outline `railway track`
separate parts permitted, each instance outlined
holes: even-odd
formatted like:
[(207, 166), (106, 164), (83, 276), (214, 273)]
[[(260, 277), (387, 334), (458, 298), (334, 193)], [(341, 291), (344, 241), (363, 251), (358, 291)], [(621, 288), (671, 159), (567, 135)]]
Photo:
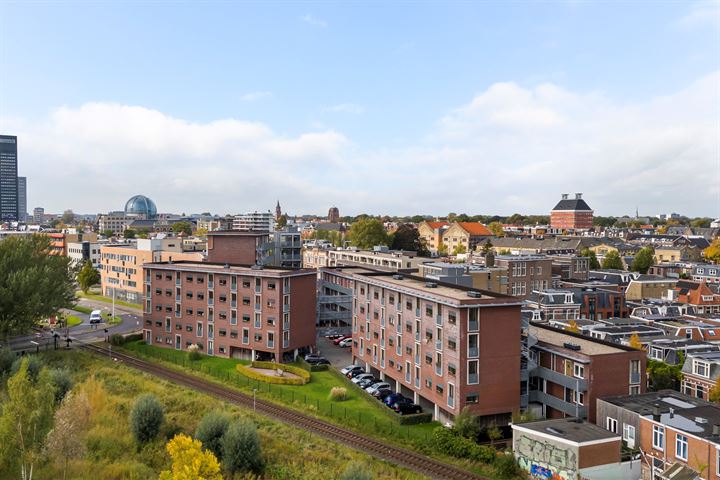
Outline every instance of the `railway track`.
[[(142, 371), (200, 392), (210, 394), (224, 401), (253, 409), (267, 416), (361, 451), (383, 460), (405, 467), (434, 479), (453, 480), (488, 480), (487, 478), (403, 448), (386, 444), (355, 432), (261, 399), (254, 399), (250, 396), (216, 384), (195, 376), (176, 371), (154, 363), (145, 361), (129, 355), (113, 351), (111, 355), (127, 365)], [(109, 350), (93, 344), (84, 344), (79, 347), (99, 355), (107, 356)]]

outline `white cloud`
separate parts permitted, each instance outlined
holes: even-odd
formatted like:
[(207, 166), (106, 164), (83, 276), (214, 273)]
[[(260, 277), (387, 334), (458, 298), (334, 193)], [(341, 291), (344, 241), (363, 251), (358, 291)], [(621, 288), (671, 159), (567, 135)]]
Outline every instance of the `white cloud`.
[(20, 172), (29, 177), (29, 207), (43, 206), (51, 212), (70, 208), (82, 212), (98, 212), (121, 208), (127, 198), (138, 192), (152, 197), (162, 211), (227, 213), (272, 207), (278, 197), (285, 210), (294, 213), (324, 212), (333, 203), (345, 213), (442, 214), (451, 211), (473, 213), (548, 213), (562, 193), (582, 192), (599, 215), (633, 213), (637, 204), (642, 215), (673, 211), (694, 215), (717, 216), (720, 211), (720, 151), (719, 72), (702, 77), (681, 91), (635, 103), (619, 102), (597, 92), (575, 92), (547, 82), (529, 88), (512, 82), (495, 83), (440, 119), (424, 140), (402, 148), (367, 150), (356, 146), (343, 134), (321, 125), (290, 138), (261, 123), (226, 118), (207, 123), (193, 123), (142, 107), (93, 102), (76, 108), (63, 107), (51, 113), (43, 122), (6, 118), (5, 127), (19, 136)]
[(366, 109), (361, 105), (350, 103), (342, 103), (323, 108), (324, 111), (338, 113), (362, 114)]
[(683, 16), (676, 22), (678, 27), (685, 28), (695, 28), (708, 26), (716, 28), (720, 28), (720, 3), (716, 0), (695, 1), (691, 6), (687, 14)]
[(253, 92), (249, 92), (241, 95), (240, 100), (247, 102), (251, 102), (259, 100), (266, 98), (272, 97), (272, 92), (266, 91), (255, 91)]
[(299, 18), (302, 21), (313, 26), (318, 27), (324, 28), (328, 26), (328, 23), (324, 20), (317, 18), (310, 14), (306, 14)]

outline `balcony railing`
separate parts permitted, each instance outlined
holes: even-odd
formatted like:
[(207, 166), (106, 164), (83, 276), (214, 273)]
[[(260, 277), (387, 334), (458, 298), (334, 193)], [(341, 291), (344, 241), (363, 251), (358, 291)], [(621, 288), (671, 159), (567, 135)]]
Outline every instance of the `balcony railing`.
[(443, 325), (443, 319), (441, 314), (437, 314), (436, 317), (436, 325), (441, 326)]
[(586, 391), (588, 387), (587, 380), (569, 376), (567, 376), (560, 372), (557, 372), (546, 367), (538, 366), (535, 371), (534, 376), (538, 377), (574, 390)]
[(587, 418), (587, 407), (564, 401), (563, 399), (551, 395), (537, 390), (531, 390), (529, 393), (529, 402), (536, 402), (544, 404), (571, 416), (576, 416), (580, 418)]
[(268, 340), (270, 341), (267, 342), (267, 348), (274, 348), (274, 343), (276, 342)]
[(479, 328), (479, 322), (476, 320), (470, 320), (468, 324), (468, 329), (471, 331), (477, 331)]
[(208, 281), (207, 284), (208, 289), (212, 289), (214, 286), (214, 282), (212, 281)]
[(231, 308), (236, 308), (237, 306), (237, 302), (236, 300), (232, 300), (231, 303)]

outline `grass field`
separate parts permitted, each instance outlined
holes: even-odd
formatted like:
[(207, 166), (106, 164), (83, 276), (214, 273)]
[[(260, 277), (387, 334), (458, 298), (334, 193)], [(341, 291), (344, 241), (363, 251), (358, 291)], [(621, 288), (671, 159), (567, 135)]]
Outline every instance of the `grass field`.
[[(77, 291), (76, 296), (80, 298), (84, 298), (97, 301), (108, 303), (112, 303), (112, 298), (103, 296), (99, 294), (91, 293), (86, 294), (81, 291)], [(142, 310), (142, 306), (140, 305), (129, 302), (127, 302), (116, 299), (114, 304), (118, 305), (139, 310)]]
[[(166, 441), (177, 433), (193, 434), (202, 415), (214, 409), (221, 410), (235, 418), (251, 418), (258, 426), (266, 467), (262, 479), (337, 479), (350, 461), (360, 462), (376, 480), (409, 480), (424, 477), (334, 443), (326, 441), (308, 432), (279, 423), (248, 410), (235, 407), (208, 396), (158, 379), (84, 352), (71, 351), (42, 354), (49, 366), (68, 369), (76, 382), (74, 390), (86, 392), (91, 402), (92, 412), (89, 428), (81, 434), (87, 451), (81, 458), (70, 461), (67, 479), (155, 479), (161, 471), (170, 467), (170, 460), (165, 448)], [(159, 437), (142, 447), (138, 447), (130, 433), (128, 415), (134, 400), (140, 393), (153, 393), (165, 408), (165, 421)], [(42, 456), (35, 464), (34, 479), (41, 480), (62, 478), (60, 467), (48, 457)]]
[[(250, 394), (255, 390), (258, 397), (276, 402), (389, 442), (408, 447), (491, 478), (498, 478), (493, 468), (482, 464), (450, 457), (441, 454), (428, 446), (428, 441), (432, 436), (432, 430), (441, 424), (435, 422), (413, 425), (400, 425), (398, 415), (362, 391), (339, 373), (332, 370), (311, 373), (311, 382), (302, 386), (272, 384), (251, 380), (239, 373), (235, 367), (238, 363), (247, 364), (251, 362), (204, 355), (198, 361), (189, 361), (187, 352), (148, 345), (141, 341), (127, 343), (122, 347), (140, 357), (161, 362), (182, 370), (192, 369), (199, 375)], [(341, 402), (331, 402), (328, 398), (331, 388), (338, 386), (347, 387), (348, 399)]]
[(66, 318), (68, 325), (66, 326), (71, 327), (73, 327), (82, 323), (83, 320), (79, 317), (75, 315), (68, 315)]
[[(101, 315), (105, 320), (108, 324), (113, 325), (121, 323), (122, 321), (121, 317), (116, 315), (112, 319), (110, 314), (102, 311)], [(73, 310), (76, 311), (87, 314), (90, 314), (94, 309), (89, 307), (79, 306), (80, 305), (73, 307)]]

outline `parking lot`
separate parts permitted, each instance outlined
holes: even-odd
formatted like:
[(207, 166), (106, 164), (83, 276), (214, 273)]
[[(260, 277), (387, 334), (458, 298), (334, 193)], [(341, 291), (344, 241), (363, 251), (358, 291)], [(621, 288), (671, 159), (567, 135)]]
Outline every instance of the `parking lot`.
[(332, 366), (338, 370), (350, 364), (351, 362), (351, 348), (342, 348), (333, 344), (332, 341), (325, 338), (321, 332), (317, 339), (317, 347), (321, 355), (331, 362)]

